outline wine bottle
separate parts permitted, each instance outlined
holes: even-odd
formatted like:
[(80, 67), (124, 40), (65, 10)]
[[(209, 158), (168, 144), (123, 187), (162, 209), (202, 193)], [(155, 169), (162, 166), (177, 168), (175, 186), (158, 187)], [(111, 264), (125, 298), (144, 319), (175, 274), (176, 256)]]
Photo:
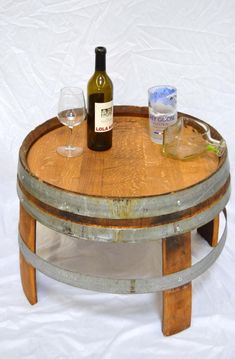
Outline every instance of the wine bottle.
[(111, 148), (112, 144), (113, 113), (113, 87), (111, 79), (108, 76), (106, 72), (106, 47), (96, 47), (95, 52), (96, 56), (95, 61), (95, 72), (88, 82), (87, 91), (87, 102), (88, 106), (87, 123), (87, 146), (92, 150), (99, 151), (103, 151)]

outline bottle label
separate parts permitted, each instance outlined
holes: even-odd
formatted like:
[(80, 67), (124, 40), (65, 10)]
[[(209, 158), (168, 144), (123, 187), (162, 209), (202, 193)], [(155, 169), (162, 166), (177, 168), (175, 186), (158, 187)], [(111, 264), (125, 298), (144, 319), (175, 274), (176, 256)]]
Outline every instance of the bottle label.
[(110, 102), (100, 103), (95, 103), (95, 132), (99, 132), (100, 133), (110, 131), (113, 127), (113, 103), (111, 100)]

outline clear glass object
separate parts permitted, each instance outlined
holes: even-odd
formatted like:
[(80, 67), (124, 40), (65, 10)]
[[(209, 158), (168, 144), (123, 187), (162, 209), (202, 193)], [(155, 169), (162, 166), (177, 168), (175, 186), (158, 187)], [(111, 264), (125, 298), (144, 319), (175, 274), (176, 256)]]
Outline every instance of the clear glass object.
[(57, 149), (57, 153), (65, 157), (76, 157), (82, 154), (84, 148), (76, 146), (72, 143), (72, 132), (74, 127), (80, 125), (84, 120), (86, 116), (86, 111), (84, 95), (82, 89), (77, 87), (65, 87), (60, 90), (60, 94), (58, 108), (58, 114), (57, 116), (60, 122), (69, 128), (69, 132), (68, 137), (67, 144), (63, 146), (59, 146)]
[(226, 147), (226, 144), (224, 139), (217, 140), (219, 139), (212, 138), (210, 128), (206, 123), (199, 121), (193, 119), (188, 117), (180, 117), (175, 124), (168, 127), (164, 130), (163, 139), (163, 154), (166, 156), (171, 157), (175, 159), (184, 160), (190, 159), (198, 156), (208, 151), (213, 152), (219, 157), (221, 157), (225, 151)]
[(149, 125), (150, 135), (152, 142), (160, 144), (164, 143), (163, 142), (163, 132), (167, 126), (171, 125), (177, 121), (177, 90), (175, 87), (164, 85), (166, 86), (157, 86), (151, 87), (148, 91), (148, 96), (149, 118)]

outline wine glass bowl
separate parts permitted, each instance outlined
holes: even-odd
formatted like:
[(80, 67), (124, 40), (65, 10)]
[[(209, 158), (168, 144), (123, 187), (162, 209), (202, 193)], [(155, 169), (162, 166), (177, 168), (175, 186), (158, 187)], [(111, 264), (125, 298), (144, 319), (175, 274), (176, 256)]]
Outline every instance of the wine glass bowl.
[(67, 144), (63, 146), (59, 146), (57, 149), (57, 153), (65, 157), (76, 157), (82, 154), (83, 150), (81, 147), (75, 146), (72, 142), (72, 131), (74, 127), (80, 125), (84, 120), (86, 116), (86, 112), (84, 95), (82, 89), (77, 87), (65, 87), (60, 90), (60, 94), (58, 108), (58, 116), (57, 114), (58, 119), (61, 123), (69, 128), (69, 132)]

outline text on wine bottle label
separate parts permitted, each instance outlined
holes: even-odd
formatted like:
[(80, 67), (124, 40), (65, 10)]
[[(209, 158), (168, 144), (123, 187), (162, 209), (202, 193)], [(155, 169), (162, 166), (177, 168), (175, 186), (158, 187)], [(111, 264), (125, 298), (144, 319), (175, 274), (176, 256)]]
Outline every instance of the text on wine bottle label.
[(106, 132), (111, 130), (113, 126), (113, 102), (111, 101), (103, 103), (95, 103), (95, 132)]

